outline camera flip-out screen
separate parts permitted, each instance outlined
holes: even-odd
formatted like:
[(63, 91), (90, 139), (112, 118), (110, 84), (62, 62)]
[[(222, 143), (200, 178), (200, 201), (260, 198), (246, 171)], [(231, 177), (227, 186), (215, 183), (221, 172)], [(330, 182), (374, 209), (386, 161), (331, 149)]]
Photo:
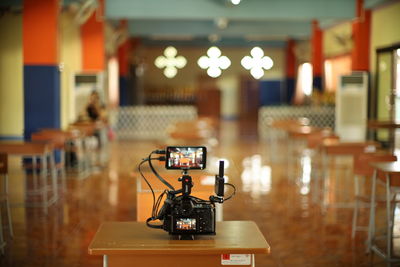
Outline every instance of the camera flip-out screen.
[(192, 218), (179, 218), (181, 219), (177, 219), (176, 224), (176, 229), (179, 230), (196, 230), (196, 219)]
[(166, 152), (166, 169), (204, 169), (206, 166), (206, 147), (167, 147)]

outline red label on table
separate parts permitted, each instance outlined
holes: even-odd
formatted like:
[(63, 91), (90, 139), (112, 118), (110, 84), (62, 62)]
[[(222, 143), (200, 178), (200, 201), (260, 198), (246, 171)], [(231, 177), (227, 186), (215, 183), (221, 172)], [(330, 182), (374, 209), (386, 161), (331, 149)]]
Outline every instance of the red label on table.
[(230, 260), (230, 254), (222, 254), (222, 259), (225, 260)]

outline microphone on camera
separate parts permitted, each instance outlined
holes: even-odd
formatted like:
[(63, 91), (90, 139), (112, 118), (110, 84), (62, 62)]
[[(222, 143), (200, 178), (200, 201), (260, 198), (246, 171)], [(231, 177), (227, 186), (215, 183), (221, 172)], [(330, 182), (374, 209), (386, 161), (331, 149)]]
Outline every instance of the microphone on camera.
[(220, 174), (216, 175), (215, 186), (215, 192), (218, 197), (224, 197), (224, 182), (225, 184), (224, 175), (224, 162), (225, 161), (221, 160), (219, 162), (219, 173)]

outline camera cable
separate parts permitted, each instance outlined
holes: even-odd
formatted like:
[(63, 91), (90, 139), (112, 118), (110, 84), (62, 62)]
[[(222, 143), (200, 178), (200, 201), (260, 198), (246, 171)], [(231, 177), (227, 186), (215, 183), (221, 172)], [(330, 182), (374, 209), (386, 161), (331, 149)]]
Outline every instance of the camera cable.
[(229, 183), (224, 183), (224, 185), (226, 185), (230, 186), (233, 190), (232, 194), (223, 200), (226, 201), (232, 198), (236, 193), (236, 188), (233, 184)]
[(148, 158), (149, 159), (148, 162), (150, 168), (156, 177), (164, 184), (169, 188), (172, 190), (175, 190), (174, 187), (158, 174), (158, 173), (155, 169), (151, 161), (152, 160), (154, 159), (155, 160), (165, 161), (165, 157), (163, 156), (161, 156), (157, 158), (151, 158), (152, 154), (156, 153), (159, 151), (157, 150), (152, 152), (151, 152)]

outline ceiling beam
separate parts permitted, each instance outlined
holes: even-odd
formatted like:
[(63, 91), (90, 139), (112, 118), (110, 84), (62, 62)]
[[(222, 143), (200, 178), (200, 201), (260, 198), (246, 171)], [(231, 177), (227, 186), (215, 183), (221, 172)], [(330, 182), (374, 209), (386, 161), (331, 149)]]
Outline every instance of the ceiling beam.
[(289, 20), (334, 19), (340, 20), (353, 18), (355, 13), (355, 0), (249, 0), (244, 0), (237, 6), (226, 5), (224, 1), (218, 0), (145, 0), (141, 1), (133, 0), (108, 0), (106, 3), (106, 17), (112, 19), (173, 19), (204, 20), (222, 17), (230, 19), (273, 20)]
[(170, 35), (175, 36), (207, 36), (211, 34), (215, 34), (226, 37), (257, 36), (272, 36), (276, 38), (285, 38), (289, 37), (294, 38), (304, 38), (310, 35), (311, 29), (311, 22), (277, 21), (229, 21), (225, 29), (219, 29), (215, 21), (192, 21), (188, 20), (183, 21), (173, 20), (131, 20), (129, 23), (129, 31), (131, 36), (166, 36)]
[(206, 47), (210, 46), (227, 47), (255, 47), (253, 46), (276, 48), (281, 48), (286, 46), (286, 40), (265, 40), (255, 41), (247, 40), (244, 38), (222, 38), (219, 40), (213, 42), (209, 40), (205, 37), (197, 37), (192, 39), (184, 40), (172, 40), (145, 38), (140, 38), (140, 43), (146, 46), (160, 46), (165, 47), (169, 46), (182, 47)]

